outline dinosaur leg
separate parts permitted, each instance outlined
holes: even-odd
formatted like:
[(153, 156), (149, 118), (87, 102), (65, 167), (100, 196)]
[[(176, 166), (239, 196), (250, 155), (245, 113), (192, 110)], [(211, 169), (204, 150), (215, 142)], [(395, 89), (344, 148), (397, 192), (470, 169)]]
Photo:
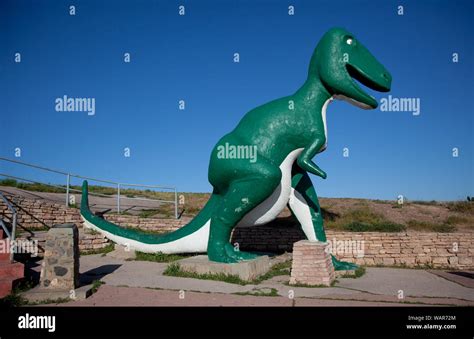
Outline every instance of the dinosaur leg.
[(211, 261), (234, 263), (241, 260), (252, 259), (254, 255), (247, 253), (234, 250), (233, 246), (229, 243), (231, 232), (238, 222), (250, 211), (257, 206), (271, 194), (280, 182), (281, 174), (279, 168), (272, 165), (264, 166), (260, 161), (258, 172), (247, 175), (235, 180), (228, 186), (217, 205), (211, 218), (211, 222), (208, 246), (208, 256)]
[[(292, 185), (293, 191), (288, 206), (300, 223), (303, 230), (308, 240), (326, 242), (327, 240), (323, 224), (323, 220), (318, 198), (316, 192), (309, 176), (306, 171), (302, 170), (295, 162), (292, 169)], [(335, 270), (355, 270), (358, 266), (354, 264), (337, 260), (333, 254), (332, 256), (332, 260)]]

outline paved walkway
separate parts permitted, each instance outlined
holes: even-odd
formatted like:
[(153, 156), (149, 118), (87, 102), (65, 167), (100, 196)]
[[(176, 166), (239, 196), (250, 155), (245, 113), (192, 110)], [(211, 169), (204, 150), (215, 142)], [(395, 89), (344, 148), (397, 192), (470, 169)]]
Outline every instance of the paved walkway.
[[(246, 295), (239, 295), (216, 293), (183, 292), (167, 290), (156, 290), (144, 288), (130, 287), (120, 287), (104, 285), (92, 296), (85, 300), (61, 304), (61, 306), (167, 306), (252, 306), (256, 307), (275, 306), (282, 306), (286, 307), (299, 306), (361, 306), (360, 301), (327, 299), (290, 298), (281, 296), (275, 297), (262, 297)], [(366, 306), (403, 306), (404, 304), (398, 303), (376, 302), (367, 301), (363, 303)]]
[[(365, 275), (357, 279), (347, 278), (340, 278), (334, 287), (320, 288), (307, 288), (288, 286), (289, 276), (276, 276), (257, 285), (248, 284), (244, 286), (218, 281), (163, 276), (162, 274), (168, 264), (138, 261), (127, 261), (100, 255), (81, 256), (81, 278), (85, 284), (99, 279), (105, 283), (95, 294), (85, 300), (71, 302), (60, 305), (81, 306), (262, 306), (374, 306), (453, 305), (474, 306), (474, 289), (465, 286), (424, 270), (385, 268), (368, 268)], [(255, 296), (251, 294), (260, 292), (269, 293), (273, 289), (277, 291), (278, 296)], [(398, 297), (403, 292), (403, 298)]]

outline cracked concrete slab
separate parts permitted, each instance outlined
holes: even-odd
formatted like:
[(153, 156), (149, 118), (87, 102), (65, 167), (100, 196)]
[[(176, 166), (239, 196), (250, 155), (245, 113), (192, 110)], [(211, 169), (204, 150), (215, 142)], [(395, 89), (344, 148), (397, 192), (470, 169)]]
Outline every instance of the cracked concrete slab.
[(398, 296), (399, 291), (403, 291), (405, 297), (411, 296), (416, 297), (431, 297), (454, 298), (474, 301), (474, 290), (460, 285), (442, 278), (427, 271), (418, 269), (380, 268), (367, 268), (365, 276), (355, 279), (341, 279), (336, 286), (377, 294)]
[[(276, 276), (257, 285), (239, 285), (218, 281), (162, 276), (168, 264), (142, 261), (129, 261), (101, 255), (81, 256), (81, 267), (82, 279), (91, 281), (99, 279), (105, 283), (96, 294), (86, 300), (69, 303), (77, 306), (84, 305), (119, 306), (133, 305), (140, 306), (264, 306), (380, 306), (447, 305), (474, 306), (474, 294), (472, 289), (450, 281), (424, 270), (388, 268), (367, 268), (365, 275), (359, 278), (340, 278), (334, 287), (297, 287), (288, 285), (289, 276)], [(274, 288), (279, 296), (260, 296), (248, 295), (258, 290), (271, 292)], [(186, 301), (176, 298), (184, 292)], [(403, 298), (399, 299), (398, 290), (403, 290)]]

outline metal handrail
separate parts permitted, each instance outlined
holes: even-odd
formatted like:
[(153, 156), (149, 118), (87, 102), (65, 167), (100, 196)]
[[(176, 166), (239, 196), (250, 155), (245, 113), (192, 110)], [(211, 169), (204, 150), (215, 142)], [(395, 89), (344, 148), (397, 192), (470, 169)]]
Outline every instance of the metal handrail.
[(1, 218), (0, 220), (0, 224), (8, 238), (12, 237), (11, 236), (11, 235), (3, 220)]
[(16, 160), (0, 157), (0, 160), (6, 161), (8, 162), (20, 164), (26, 166), (43, 170), (60, 174), (65, 175), (70, 175), (71, 177), (75, 177), (83, 179), (88, 180), (106, 183), (113, 184), (119, 184), (123, 186), (132, 186), (139, 187), (156, 188), (174, 190), (176, 187), (169, 186), (149, 185), (135, 184), (123, 183), (95, 178), (83, 176), (76, 174), (65, 172), (60, 171), (40, 166), (31, 164)]
[[(50, 172), (60, 174), (66, 176), (66, 186), (55, 185), (51, 184), (45, 184), (54, 187), (60, 188), (66, 190), (66, 206), (69, 206), (69, 199), (70, 191), (81, 192), (70, 187), (70, 179), (71, 177), (105, 183), (115, 185), (117, 190), (117, 212), (120, 213), (120, 199), (129, 199), (154, 201), (162, 203), (174, 203), (175, 211), (175, 218), (178, 219), (178, 206), (177, 191), (176, 187), (166, 186), (123, 183), (100, 179), (78, 175), (56, 170), (41, 166), (27, 163), (17, 160), (0, 157), (1, 160), (17, 164)], [(125, 186), (132, 187), (139, 187), (161, 189), (174, 191), (174, 200), (165, 200), (142, 198), (137, 198), (121, 197), (119, 190)], [(0, 174), (2, 176), (3, 176), (21, 180), (36, 183), (38, 182), (5, 174)], [(109, 197), (111, 196), (97, 193), (90, 193), (94, 195)]]
[[(10, 175), (4, 173), (0, 173), (0, 176), (28, 182), (33, 183), (39, 183), (41, 182), (28, 179), (21, 177)], [(41, 183), (41, 184), (48, 186), (57, 188), (65, 190), (68, 188), (64, 186), (47, 183)], [(110, 197), (110, 195), (103, 194), (99, 193), (90, 192), (91, 195), (106, 197)], [(68, 190), (72, 191), (81, 192), (83, 191), (71, 188)]]
[[(129, 199), (145, 201), (151, 201), (167, 203), (174, 203), (174, 200), (170, 200), (152, 199), (148, 198), (132, 197), (122, 196), (119, 198), (124, 199)], [(28, 182), (33, 183), (38, 183), (40, 182), (21, 177), (9, 175), (4, 173), (0, 173), (0, 176), (14, 179)], [(40, 183), (47, 186), (48, 186), (57, 188), (65, 190), (67, 190), (67, 187), (59, 185), (56, 185), (48, 183)], [(114, 195), (110, 195), (93, 192), (89, 192), (90, 195), (105, 197), (110, 198)], [(82, 191), (77, 189), (71, 188), (69, 188), (70, 193), (71, 191), (75, 192), (82, 193)]]
[[(11, 234), (8, 230), (6, 226), (3, 221), (0, 218), (0, 222), (3, 229), (7, 235), (8, 238), (10, 238), (10, 243), (14, 245), (16, 231), (17, 221), (17, 214), (16, 210), (10, 202), (5, 196), (2, 192), (0, 192), (0, 196), (12, 214), (12, 229)], [(10, 261), (13, 261), (14, 251), (10, 251)]]

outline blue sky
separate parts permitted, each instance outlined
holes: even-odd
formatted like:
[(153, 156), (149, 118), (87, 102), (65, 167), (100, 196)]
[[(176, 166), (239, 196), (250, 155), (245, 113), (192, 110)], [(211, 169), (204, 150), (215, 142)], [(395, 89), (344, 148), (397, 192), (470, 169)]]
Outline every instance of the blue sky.
[[(421, 114), (415, 117), (409, 112), (364, 111), (340, 101), (330, 104), (328, 112), (328, 149), (313, 160), (328, 173), (328, 179), (312, 178), (319, 196), (395, 199), (400, 193), (409, 199), (442, 200), (464, 199), (468, 195), (474, 195), (473, 140), (473, 56), (472, 37), (474, 5), (471, 1), (180, 1), (0, 1), (0, 132), (0, 156), (14, 159), (16, 147), (21, 148), (21, 161), (95, 177), (127, 182), (176, 185), (179, 191), (208, 192), (212, 189), (206, 178), (210, 152), (218, 139), (233, 128), (247, 111), (266, 102), (293, 93), (306, 79), (310, 56), (322, 34), (331, 27), (342, 26), (352, 32), (393, 75), (392, 97), (420, 98)], [(96, 98), (96, 114), (90, 117), (84, 112), (55, 112), (55, 99), (63, 96)], [(44, 181), (59, 182), (59, 178), (0, 162), (0, 172)], [(186, 15), (178, 16), (178, 5), (185, 5)], [(295, 5), (295, 16), (287, 15), (289, 4)], [(76, 16), (69, 16), (70, 4), (76, 5)], [(124, 63), (123, 54), (131, 53), (131, 63)], [(186, 102), (186, 110), (177, 109), (181, 98)], [(459, 53), (459, 63), (452, 63), (452, 53)], [(397, 15), (397, 7), (404, 5), (404, 16)], [(13, 62), (16, 52), (21, 53), (21, 63)], [(459, 157), (452, 157), (453, 146), (459, 148)], [(342, 157), (344, 146), (349, 148), (349, 158)], [(240, 63), (234, 63), (232, 55), (240, 53)], [(126, 146), (131, 149), (131, 157), (123, 157)], [(388, 93), (374, 93), (379, 100)]]

